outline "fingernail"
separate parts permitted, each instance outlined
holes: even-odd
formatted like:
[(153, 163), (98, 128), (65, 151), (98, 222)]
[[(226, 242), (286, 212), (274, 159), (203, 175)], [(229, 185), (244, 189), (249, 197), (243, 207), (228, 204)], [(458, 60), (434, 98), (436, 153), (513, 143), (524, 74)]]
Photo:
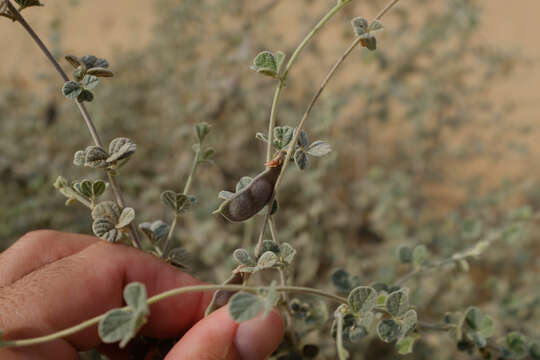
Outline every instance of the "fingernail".
[(237, 350), (242, 360), (262, 360), (267, 358), (276, 349), (280, 342), (284, 331), (284, 326), (282, 318), (278, 311), (274, 310), (264, 319), (260, 316), (254, 319), (241, 323), (237, 329), (234, 342)]

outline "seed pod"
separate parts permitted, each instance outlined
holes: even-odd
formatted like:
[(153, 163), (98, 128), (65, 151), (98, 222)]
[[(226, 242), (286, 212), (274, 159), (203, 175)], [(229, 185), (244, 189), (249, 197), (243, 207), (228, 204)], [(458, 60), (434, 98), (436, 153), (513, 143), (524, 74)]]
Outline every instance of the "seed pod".
[(272, 196), (275, 184), (280, 173), (285, 152), (281, 152), (278, 157), (269, 163), (269, 168), (255, 177), (248, 186), (231, 196), (228, 200), (224, 201), (218, 209), (213, 213), (219, 213), (231, 222), (239, 222), (247, 220), (258, 213), (270, 200)]

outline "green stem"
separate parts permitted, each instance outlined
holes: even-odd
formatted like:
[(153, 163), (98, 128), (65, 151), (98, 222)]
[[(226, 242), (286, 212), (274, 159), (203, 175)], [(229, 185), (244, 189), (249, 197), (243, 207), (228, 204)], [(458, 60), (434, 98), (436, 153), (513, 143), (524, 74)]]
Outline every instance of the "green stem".
[(347, 4), (352, 0), (346, 0), (344, 1), (339, 1), (316, 25), (305, 37), (295, 50), (288, 62), (279, 83), (276, 88), (273, 99), (269, 122), (268, 133), (268, 139), (266, 159), (267, 163), (271, 160), (272, 152), (273, 135), (276, 119), (280, 96), (283, 88), (285, 85), (289, 72), (296, 61), (299, 55), (311, 40), (330, 19)]
[[(102, 314), (69, 328), (44, 336), (20, 340), (11, 340), (0, 342), (0, 347), (16, 347), (29, 346), (54, 340), (68, 336), (95, 325), (105, 318), (106, 314)], [(239, 291), (244, 291), (257, 294), (260, 290), (269, 290), (271, 287), (246, 287), (242, 285), (197, 285), (177, 288), (158, 294), (147, 299), (147, 304), (150, 305), (170, 297), (191, 292), (212, 291), (218, 290)], [(295, 292), (316, 295), (337, 302), (347, 304), (347, 299), (341, 297), (321, 290), (310, 288), (290, 286), (279, 286), (274, 289), (280, 292)], [(121, 310), (130, 310), (127, 306)]]
[(339, 311), (336, 315), (337, 325), (337, 329), (336, 344), (338, 356), (339, 360), (347, 360), (347, 352), (344, 347), (343, 344), (343, 329), (344, 323), (343, 314)]

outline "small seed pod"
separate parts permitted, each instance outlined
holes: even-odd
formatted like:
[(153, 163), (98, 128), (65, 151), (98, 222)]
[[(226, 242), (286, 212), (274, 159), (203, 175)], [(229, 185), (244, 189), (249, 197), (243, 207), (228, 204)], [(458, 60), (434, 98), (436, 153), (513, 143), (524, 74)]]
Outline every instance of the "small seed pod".
[(240, 191), (234, 194), (228, 199), (221, 204), (221, 206), (213, 213), (219, 213), (230, 221), (235, 222), (245, 221), (258, 213), (271, 199), (276, 181), (280, 174), (285, 152), (281, 152), (278, 156), (268, 164), (269, 168), (255, 177), (248, 185)]

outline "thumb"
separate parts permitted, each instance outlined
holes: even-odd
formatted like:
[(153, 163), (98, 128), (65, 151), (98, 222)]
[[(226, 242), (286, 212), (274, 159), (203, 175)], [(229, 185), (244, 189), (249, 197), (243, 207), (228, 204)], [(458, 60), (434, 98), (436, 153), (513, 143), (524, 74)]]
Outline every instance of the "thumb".
[(279, 345), (284, 332), (284, 324), (279, 312), (275, 309), (264, 319), (260, 316), (245, 322), (237, 323), (230, 317), (227, 306), (224, 306), (199, 322), (189, 330), (167, 355), (166, 360), (175, 360), (194, 359), (205, 360), (209, 359), (216, 360), (262, 360), (267, 358)]

